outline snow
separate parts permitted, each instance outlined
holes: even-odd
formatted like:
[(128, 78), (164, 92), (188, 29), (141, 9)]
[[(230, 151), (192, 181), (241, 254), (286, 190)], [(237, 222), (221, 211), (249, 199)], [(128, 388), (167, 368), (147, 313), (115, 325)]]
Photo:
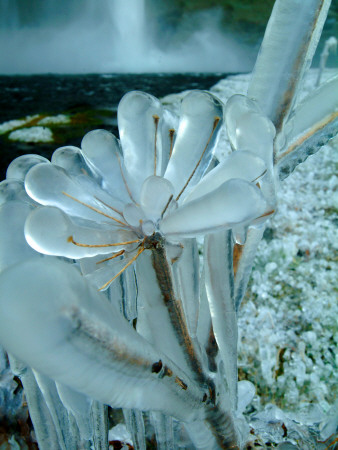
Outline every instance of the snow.
[(1, 124), (0, 125), (0, 135), (8, 132), (17, 128), (21, 127), (38, 118), (40, 116), (38, 115), (33, 115), (29, 116), (24, 117), (26, 118), (20, 119), (7, 121)]
[(67, 124), (71, 122), (71, 120), (69, 116), (63, 114), (59, 114), (54, 116), (49, 116), (45, 117), (38, 122), (38, 125), (56, 125)]
[(8, 137), (9, 140), (16, 141), (31, 143), (44, 142), (53, 142), (53, 133), (49, 128), (40, 126), (33, 126), (35, 127), (17, 129), (17, 130), (11, 132)]

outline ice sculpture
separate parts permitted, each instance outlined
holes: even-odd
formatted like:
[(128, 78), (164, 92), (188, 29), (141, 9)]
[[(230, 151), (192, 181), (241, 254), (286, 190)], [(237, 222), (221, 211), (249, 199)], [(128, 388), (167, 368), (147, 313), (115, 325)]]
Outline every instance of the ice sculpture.
[[(276, 208), (276, 177), (285, 178), (294, 167), (331, 138), (337, 130), (337, 78), (327, 82), (296, 107), (295, 99), (302, 76), (313, 54), (329, 3), (311, 0), (304, 9), (302, 1), (276, 1), (247, 96), (234, 95), (225, 106), (214, 96), (205, 91), (193, 91), (183, 99), (179, 118), (165, 110), (158, 99), (137, 90), (124, 96), (118, 107), (119, 140), (105, 130), (94, 130), (84, 137), (80, 148), (63, 147), (55, 151), (51, 162), (35, 155), (20, 156), (9, 165), (6, 180), (0, 184), (0, 341), (10, 355), (12, 371), (22, 379), (40, 449), (108, 448), (107, 407), (122, 408), (126, 424), (136, 448), (146, 449), (147, 420), (153, 426), (159, 448), (172, 448), (184, 428), (187, 448), (243, 448), (249, 432), (241, 413), (254, 394), (254, 387), (248, 382), (237, 383), (237, 313), (245, 291), (255, 252), (267, 221)], [(224, 123), (233, 152), (222, 163), (210, 165)], [(202, 272), (196, 237), (204, 237), (203, 266)], [(284, 40), (288, 35), (300, 38)]]

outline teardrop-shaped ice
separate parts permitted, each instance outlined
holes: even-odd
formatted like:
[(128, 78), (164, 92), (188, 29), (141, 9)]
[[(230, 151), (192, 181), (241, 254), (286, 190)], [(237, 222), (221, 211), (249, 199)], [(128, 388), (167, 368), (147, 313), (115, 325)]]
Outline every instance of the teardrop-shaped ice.
[(161, 216), (169, 206), (169, 203), (173, 196), (174, 192), (174, 188), (170, 181), (164, 178), (156, 176), (149, 176), (144, 182), (141, 189), (140, 202), (143, 211), (147, 219), (151, 220), (155, 222), (160, 219)]
[(167, 236), (176, 235), (189, 237), (193, 237), (199, 234), (204, 234), (224, 228), (230, 228), (237, 224), (245, 224), (265, 213), (267, 206), (266, 202), (260, 190), (253, 184), (241, 179), (230, 179), (215, 190), (190, 202), (183, 205), (162, 220), (160, 227), (161, 232)]
[(173, 151), (173, 149), (177, 135), (177, 133), (179, 122), (179, 118), (171, 111), (164, 109), (163, 112), (163, 116), (161, 132), (162, 142), (162, 166), (160, 172), (156, 172), (160, 175), (164, 174)]
[(210, 192), (217, 188), (226, 181), (232, 178), (238, 178), (253, 182), (263, 175), (266, 170), (266, 166), (263, 160), (251, 152), (247, 151), (235, 151), (228, 156), (217, 166), (203, 177), (203, 178), (197, 185), (187, 196), (184, 201), (186, 203)]
[(155, 231), (155, 225), (153, 221), (151, 220), (147, 220), (142, 223), (142, 231), (144, 234), (144, 235), (148, 236), (152, 235)]
[(133, 91), (125, 95), (121, 100), (118, 107), (118, 124), (125, 166), (127, 170), (129, 182), (136, 200), (138, 200), (139, 190), (144, 179), (151, 175), (160, 174), (162, 166), (162, 147), (161, 142), (162, 110), (162, 106), (159, 100), (152, 96), (146, 93), (138, 91)]
[(127, 223), (133, 227), (139, 227), (142, 222), (145, 218), (145, 216), (141, 208), (133, 203), (129, 203), (124, 207), (123, 211), (123, 215)]
[(65, 146), (57, 149), (53, 154), (51, 160), (52, 164), (56, 165), (61, 167), (67, 171), (68, 175), (73, 176), (94, 176), (92, 171), (86, 162), (83, 156), (81, 151), (78, 147), (72, 146)]
[(47, 159), (42, 156), (34, 154), (29, 154), (20, 156), (12, 161), (9, 165), (7, 169), (6, 175), (6, 179), (13, 178), (24, 181), (26, 175), (31, 168), (35, 165), (41, 163), (49, 163), (48, 159)]
[(43, 207), (35, 210), (28, 216), (25, 226), (25, 235), (28, 243), (37, 251), (44, 254), (59, 256), (63, 256), (74, 259), (97, 255), (117, 252), (129, 246), (123, 243), (137, 240), (135, 234), (129, 231), (103, 229), (98, 226), (97, 228), (80, 226), (75, 225), (64, 212), (57, 208), (53, 207)]
[(98, 187), (94, 192), (85, 190), (81, 184), (77, 182), (75, 178), (71, 178), (64, 169), (53, 164), (39, 164), (31, 169), (26, 177), (25, 186), (27, 193), (35, 200), (41, 204), (55, 206), (61, 209), (70, 215), (82, 217), (98, 222), (110, 222), (114, 223), (114, 219), (110, 217), (121, 218), (118, 214), (97, 200), (97, 197), (101, 195), (106, 198), (107, 194)]
[(276, 131), (274, 126), (271, 120), (259, 113), (250, 111), (241, 115), (238, 119), (236, 129), (236, 145), (238, 150), (250, 150), (262, 158), (268, 164), (272, 158), (272, 146)]
[(237, 127), (237, 123), (240, 117), (244, 114), (248, 112), (255, 112), (260, 113), (260, 109), (258, 105), (255, 101), (244, 95), (239, 94), (235, 94), (229, 98), (225, 106), (224, 112), (224, 116), (228, 137), (231, 145), (233, 149), (237, 149), (237, 136), (236, 131)]
[(223, 107), (220, 101), (210, 93), (196, 90), (191, 92), (184, 97), (181, 106), (181, 113), (177, 135), (172, 155), (169, 161), (167, 169), (164, 176), (172, 183), (175, 189), (175, 196), (179, 198), (188, 187), (190, 188), (198, 182), (211, 162), (213, 151), (216, 145), (219, 132), (223, 122)]
[(24, 187), (23, 181), (18, 179), (10, 178), (0, 182), (0, 205), (5, 203), (9, 201), (15, 201), (27, 203), (31, 205), (36, 204), (27, 194)]
[(130, 198), (126, 189), (122, 174), (123, 166), (122, 156), (118, 139), (111, 133), (102, 129), (98, 129), (89, 132), (83, 137), (81, 144), (82, 152), (87, 161), (102, 178), (103, 187), (106, 189), (116, 197), (124, 201), (130, 201)]

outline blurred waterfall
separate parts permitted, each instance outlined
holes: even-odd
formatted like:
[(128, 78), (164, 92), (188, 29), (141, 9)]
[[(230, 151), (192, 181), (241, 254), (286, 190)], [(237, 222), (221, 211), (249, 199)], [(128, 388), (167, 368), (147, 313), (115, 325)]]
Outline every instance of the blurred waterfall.
[(232, 36), (225, 34), (222, 25), (223, 12), (219, 9), (201, 12), (179, 18), (174, 25), (166, 18), (165, 7), (151, 0), (0, 0), (0, 74), (29, 73), (65, 73), (142, 72), (237, 72), (250, 70), (251, 66), (247, 51), (237, 44)]

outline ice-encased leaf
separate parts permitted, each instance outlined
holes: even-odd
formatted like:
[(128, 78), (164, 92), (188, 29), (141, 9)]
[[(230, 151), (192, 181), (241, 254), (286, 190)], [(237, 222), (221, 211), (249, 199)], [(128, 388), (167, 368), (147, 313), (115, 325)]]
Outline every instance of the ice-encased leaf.
[(123, 210), (123, 214), (124, 218), (128, 224), (134, 227), (138, 228), (145, 219), (145, 216), (141, 208), (133, 203), (128, 203), (124, 206)]
[(232, 178), (240, 178), (252, 182), (257, 180), (266, 172), (266, 165), (263, 160), (251, 152), (247, 151), (235, 151), (223, 159), (222, 162), (204, 176), (203, 178), (187, 196), (184, 201), (189, 202), (214, 190), (222, 184)]
[(304, 161), (310, 155), (315, 153), (333, 137), (338, 133), (338, 75), (309, 94), (295, 109), (285, 127), (289, 129), (287, 140), (287, 145), (276, 157), (278, 171), (281, 179), (286, 178), (294, 169), (299, 163)]
[(208, 92), (195, 90), (191, 92), (182, 99), (180, 118), (175, 142), (172, 155), (169, 161), (167, 169), (164, 176), (169, 180), (175, 188), (175, 197), (182, 195), (183, 191), (195, 185), (202, 177), (210, 163), (213, 155), (213, 151), (217, 143), (219, 132), (223, 122), (223, 107), (220, 101), (214, 96)]
[(44, 163), (49, 163), (48, 159), (47, 159), (42, 156), (34, 154), (29, 154), (20, 156), (12, 161), (7, 168), (6, 177), (8, 179), (12, 178), (24, 181), (26, 175), (31, 168), (37, 164)]
[(235, 307), (234, 296), (233, 255), (232, 249), (233, 247), (231, 231), (222, 231), (206, 236), (204, 245), (205, 273), (205, 280), (207, 296), (209, 304), (214, 334), (224, 366), (226, 378), (233, 409), (237, 408), (237, 316)]
[(263, 113), (269, 117), (275, 125), (277, 130), (281, 130), (283, 122), (287, 117), (295, 101), (299, 87), (305, 72), (310, 66), (330, 4), (330, 0), (277, 0), (275, 4), (267, 26), (265, 34), (256, 63), (248, 91), (248, 96), (258, 101)]
[(68, 174), (73, 177), (82, 176), (89, 176), (93, 177), (95, 176), (83, 157), (81, 150), (77, 147), (73, 146), (65, 146), (57, 149), (53, 154), (51, 160), (52, 164), (59, 166), (66, 170)]
[(42, 205), (56, 206), (72, 216), (77, 216), (98, 222), (114, 222), (110, 217), (121, 218), (120, 215), (98, 200), (107, 201), (113, 207), (119, 208), (120, 204), (116, 205), (112, 197), (109, 197), (98, 185), (94, 191), (94, 184), (89, 191), (74, 178), (70, 177), (64, 169), (53, 164), (40, 164), (33, 167), (28, 173), (25, 180), (25, 187), (28, 195)]
[(140, 187), (144, 179), (152, 175), (162, 175), (160, 171), (162, 167), (162, 149), (161, 138), (162, 118), (163, 110), (160, 101), (156, 98), (146, 93), (138, 91), (133, 91), (126, 94), (121, 100), (118, 106), (118, 125), (124, 160), (127, 173), (128, 182), (136, 200), (138, 200)]
[(129, 245), (124, 242), (134, 241), (136, 237), (134, 233), (127, 230), (111, 228), (97, 224), (94, 228), (88, 221), (88, 226), (81, 226), (74, 224), (66, 214), (58, 208), (46, 206), (38, 208), (31, 212), (26, 221), (24, 231), (26, 239), (30, 246), (40, 253), (57, 256), (63, 256), (76, 259), (101, 254), (117, 253)]
[(111, 133), (103, 129), (99, 129), (88, 132), (82, 140), (81, 145), (82, 153), (88, 163), (94, 170), (98, 174), (102, 177), (103, 187), (116, 197), (124, 201), (130, 200), (130, 198), (124, 182), (122, 173), (123, 165), (122, 155), (118, 139)]
[(224, 110), (224, 119), (226, 127), (227, 134), (231, 145), (233, 149), (237, 149), (237, 137), (236, 133), (237, 125), (239, 118), (244, 114), (248, 112), (254, 112), (261, 113), (260, 109), (257, 103), (248, 97), (244, 95), (239, 94), (235, 94), (230, 97), (226, 103)]
[(229, 139), (233, 148), (237, 150), (249, 150), (261, 158), (269, 165), (272, 160), (272, 144), (276, 132), (273, 123), (265, 116), (261, 112), (256, 102), (243, 95), (234, 95), (228, 101), (225, 108), (225, 120)]
[(162, 143), (162, 165), (160, 174), (163, 175), (166, 169), (173, 150), (173, 148), (177, 135), (178, 126), (179, 122), (179, 118), (172, 112), (164, 108), (163, 113), (163, 118), (161, 131)]
[(0, 207), (0, 271), (11, 265), (24, 260), (38, 255), (28, 244), (26, 241), (23, 230), (26, 219), (32, 208), (29, 204), (16, 201), (12, 201), (4, 203)]
[(215, 231), (222, 228), (230, 228), (235, 225), (241, 223), (245, 224), (265, 213), (267, 206), (266, 202), (259, 188), (253, 184), (241, 179), (231, 179), (224, 183), (219, 187), (213, 191), (188, 203), (184, 204), (164, 218), (160, 224), (160, 229), (163, 234), (169, 237), (177, 235), (181, 236), (192, 237), (199, 234), (204, 234)]
[(141, 190), (140, 198), (140, 202), (142, 209), (144, 213), (147, 218), (153, 221), (157, 221), (161, 216), (167, 206), (169, 201), (172, 197), (174, 193), (174, 188), (171, 183), (167, 179), (160, 177), (155, 176), (151, 176), (146, 179), (143, 184)]
[[(204, 392), (164, 355), (156, 350), (133, 329), (120, 313), (105, 297), (85, 281), (75, 266), (50, 257), (48, 263), (32, 260), (13, 266), (0, 274), (0, 342), (12, 354), (41, 373), (90, 397), (116, 407), (161, 410), (182, 420), (192, 420), (201, 416), (201, 404)], [(165, 367), (172, 371), (172, 376), (163, 376)], [(159, 372), (156, 367), (163, 368)]]

